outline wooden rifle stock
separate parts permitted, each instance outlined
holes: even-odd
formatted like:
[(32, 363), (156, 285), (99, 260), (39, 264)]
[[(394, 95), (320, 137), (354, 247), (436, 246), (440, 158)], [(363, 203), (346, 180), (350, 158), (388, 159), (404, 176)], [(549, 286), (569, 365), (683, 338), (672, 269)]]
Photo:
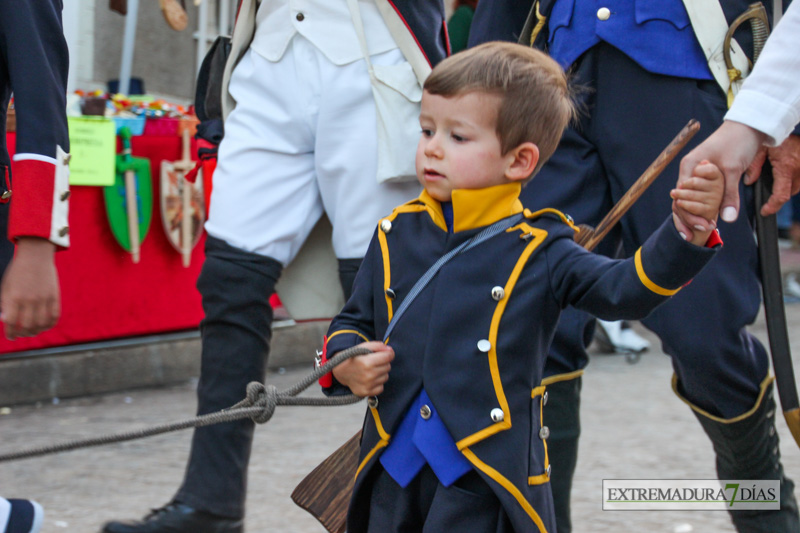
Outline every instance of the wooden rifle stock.
[[(359, 452), (361, 432), (359, 431), (319, 465), (299, 483), (290, 497), (296, 504), (310, 513), (331, 533), (341, 533), (345, 532), (347, 511), (354, 484)], [(583, 225), (580, 232), (576, 234), (575, 241), (590, 251), (597, 245), (666, 167), (685, 146), (698, 130), (701, 124), (691, 119), (687, 124), (637, 180), (598, 225), (596, 229)]]

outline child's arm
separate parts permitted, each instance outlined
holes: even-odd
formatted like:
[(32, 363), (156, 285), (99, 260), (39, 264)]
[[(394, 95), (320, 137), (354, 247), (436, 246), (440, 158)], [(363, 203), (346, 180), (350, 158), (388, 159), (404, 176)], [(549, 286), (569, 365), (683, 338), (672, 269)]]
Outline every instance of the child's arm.
[(358, 347), (370, 349), (374, 353), (353, 357), (343, 362), (334, 368), (332, 372), (338, 382), (348, 387), (353, 394), (362, 397), (380, 395), (383, 391), (383, 385), (388, 380), (391, 362), (394, 358), (394, 352), (392, 348), (378, 341), (372, 341), (359, 344)]
[(703, 160), (694, 170), (691, 177), (683, 181), (677, 188), (672, 190), (670, 195), (673, 200), (673, 220), (679, 230), (681, 228), (676, 219), (693, 220), (694, 235), (690, 242), (699, 246), (705, 245), (711, 233), (715, 229), (725, 185), (722, 173), (716, 165)]

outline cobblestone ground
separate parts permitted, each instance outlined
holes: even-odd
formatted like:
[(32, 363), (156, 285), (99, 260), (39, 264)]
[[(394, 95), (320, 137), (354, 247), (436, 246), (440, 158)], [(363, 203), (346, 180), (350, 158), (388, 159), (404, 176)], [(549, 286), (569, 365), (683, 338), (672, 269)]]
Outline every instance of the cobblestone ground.
[[(574, 531), (579, 532), (656, 532), (674, 533), (734, 531), (725, 512), (611, 512), (601, 510), (601, 482), (603, 478), (706, 479), (715, 477), (711, 445), (690, 412), (670, 391), (671, 361), (660, 352), (656, 338), (638, 328), (654, 345), (638, 364), (628, 365), (621, 356), (595, 354), (584, 379), (583, 406), (583, 434), (573, 496)], [(34, 497), (47, 509), (43, 533), (94, 532), (108, 519), (135, 518), (170, 500), (183, 474), (191, 434), (189, 430), (148, 439), (0, 465), (0, 495)], [(280, 407), (271, 421), (257, 430), (250, 473), (247, 532), (322, 533), (316, 521), (293, 504), (288, 495), (303, 476), (359, 428), (365, 406), (361, 405), (330, 408)], [(2, 410), (0, 417), (0, 453), (88, 436), (130, 430), (162, 422), (179, 420), (194, 415), (194, 386), (190, 383), (166, 389), (144, 390)], [(800, 480), (800, 453), (782, 419), (778, 422), (785, 467), (791, 476)], [(787, 305), (796, 367), (800, 369), (800, 304)], [(305, 368), (270, 374), (268, 380), (282, 388), (298, 381), (306, 372)], [(752, 330), (764, 339), (763, 322), (761, 318)]]

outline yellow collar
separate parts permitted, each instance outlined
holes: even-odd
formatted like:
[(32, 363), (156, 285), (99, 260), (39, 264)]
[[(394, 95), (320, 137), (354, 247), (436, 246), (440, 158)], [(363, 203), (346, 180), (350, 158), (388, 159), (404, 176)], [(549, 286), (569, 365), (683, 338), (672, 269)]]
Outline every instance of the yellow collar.
[[(521, 191), (521, 184), (516, 182), (479, 189), (457, 189), (452, 192), (453, 218), (453, 231), (458, 232), (486, 226), (512, 215), (523, 211), (523, 207), (518, 198)], [(435, 223), (443, 229), (447, 229), (440, 202), (431, 197), (424, 189), (418, 199), (426, 206), (429, 214)]]

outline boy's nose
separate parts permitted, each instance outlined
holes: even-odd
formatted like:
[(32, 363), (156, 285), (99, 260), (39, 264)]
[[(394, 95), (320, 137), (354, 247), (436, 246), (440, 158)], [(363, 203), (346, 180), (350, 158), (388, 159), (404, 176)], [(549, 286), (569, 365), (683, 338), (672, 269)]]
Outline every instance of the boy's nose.
[(438, 139), (438, 135), (435, 135), (429, 139), (425, 146), (425, 155), (433, 157), (437, 157), (441, 155), (442, 150), (441, 148), (441, 144)]

